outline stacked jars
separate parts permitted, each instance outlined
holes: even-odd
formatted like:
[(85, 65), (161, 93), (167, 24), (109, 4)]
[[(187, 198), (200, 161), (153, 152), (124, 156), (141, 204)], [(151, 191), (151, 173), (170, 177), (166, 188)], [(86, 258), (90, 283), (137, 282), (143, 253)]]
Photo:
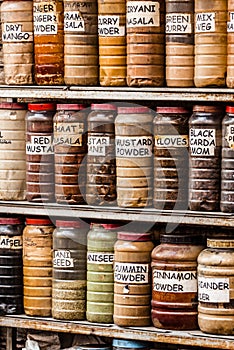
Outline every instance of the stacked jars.
[(27, 171), (26, 176), (26, 198), (28, 201), (41, 202), (50, 202), (54, 200), (54, 161), (53, 138), (53, 117), (55, 113), (55, 105), (51, 103), (40, 104), (40, 103), (28, 104), (28, 112), (26, 116), (26, 167)]
[(153, 250), (154, 246), (151, 239), (151, 234), (147, 233), (121, 232), (118, 232), (118, 239), (114, 247), (115, 258), (114, 271), (114, 323), (120, 326), (148, 326), (151, 322), (150, 312), (151, 290), (151, 271), (150, 267), (151, 257), (151, 251)]
[(107, 205), (114, 204), (116, 200), (116, 184), (115, 151), (115, 141), (114, 122), (116, 114), (116, 107), (111, 104), (91, 104), (91, 111), (88, 116), (88, 137), (87, 171), (86, 194), (86, 202), (90, 205)]
[(24, 301), (24, 310), (26, 315), (35, 316), (51, 316), (52, 296), (52, 235), (54, 227), (49, 218), (31, 218), (26, 218), (26, 226), (23, 232), (23, 269)]
[(127, 82), (128, 86), (163, 86), (164, 80), (165, 37), (164, 30), (165, 20), (164, 18), (165, 4), (164, 0), (144, 1), (137, 1), (127, 0), (127, 15), (126, 19), (127, 37)]
[(52, 316), (57, 319), (68, 320), (81, 320), (85, 319), (86, 307), (86, 275), (87, 237), (88, 225), (81, 221), (67, 220), (56, 220), (56, 228), (53, 234), (53, 268), (52, 291)]
[(55, 197), (57, 202), (59, 203), (80, 204), (85, 202), (83, 197), (85, 190), (86, 167), (84, 161), (87, 145), (85, 129), (85, 121), (86, 115), (83, 109), (86, 108), (82, 105), (76, 104), (57, 104), (57, 112), (53, 118), (54, 128), (54, 137), (53, 142), (54, 146), (55, 176)]

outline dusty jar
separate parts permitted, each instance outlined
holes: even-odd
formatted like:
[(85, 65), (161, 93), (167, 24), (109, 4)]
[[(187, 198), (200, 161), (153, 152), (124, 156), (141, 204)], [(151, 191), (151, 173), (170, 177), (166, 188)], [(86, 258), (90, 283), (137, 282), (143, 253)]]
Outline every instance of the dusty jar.
[(230, 238), (213, 238), (207, 240), (207, 249), (205, 249), (198, 255), (198, 290), (199, 294), (198, 317), (198, 323), (201, 330), (207, 333), (216, 334), (233, 335), (234, 333), (233, 329), (234, 315), (233, 296), (234, 292), (233, 288), (234, 282), (234, 240)]

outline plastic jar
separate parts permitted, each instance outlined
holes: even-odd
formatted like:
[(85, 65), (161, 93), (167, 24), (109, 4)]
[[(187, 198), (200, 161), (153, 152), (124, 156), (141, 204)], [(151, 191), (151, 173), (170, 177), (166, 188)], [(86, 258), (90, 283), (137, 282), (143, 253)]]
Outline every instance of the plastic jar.
[(155, 247), (152, 253), (152, 320), (155, 327), (161, 328), (181, 330), (197, 329), (197, 293), (197, 258), (199, 254), (204, 247), (202, 243), (204, 238), (201, 236), (188, 234), (180, 235), (166, 234), (160, 236), (161, 244)]
[(54, 147), (55, 175), (55, 195), (57, 203), (79, 204), (84, 203), (86, 172), (85, 158), (87, 151), (86, 120), (86, 114), (84, 110), (85, 106), (81, 104), (57, 104), (57, 112), (53, 118), (54, 132), (54, 137), (53, 141)]
[(225, 86), (226, 82), (227, 62), (227, 1), (219, 0), (209, 1), (211, 0), (195, 0), (194, 4), (195, 16), (195, 61), (194, 82), (196, 87), (202, 87), (215, 86), (220, 87)]
[(61, 220), (56, 220), (56, 228), (53, 233), (53, 268), (52, 291), (52, 317), (57, 319), (66, 320), (84, 320), (86, 311), (86, 273), (87, 251), (87, 237), (88, 225), (81, 221)]
[(230, 106), (226, 106), (226, 115), (222, 121), (222, 147), (221, 170), (221, 192), (220, 205), (221, 211), (226, 212), (234, 212), (234, 163), (233, 158), (234, 160), (234, 108)]
[(98, 0), (98, 30), (99, 52), (99, 82), (101, 86), (126, 86), (126, 58), (127, 54), (126, 49), (126, 37), (125, 33), (126, 15), (126, 4), (124, 0)]
[(180, 107), (157, 107), (156, 111), (156, 115), (153, 122), (154, 126), (154, 191), (153, 204), (156, 209), (187, 209), (188, 185), (188, 120), (191, 114), (187, 109)]
[(52, 202), (54, 199), (54, 161), (53, 138), (53, 117), (55, 113), (55, 105), (52, 103), (36, 103), (28, 105), (28, 112), (26, 116), (26, 194), (26, 198), (28, 201), (41, 202)]
[(137, 1), (127, 0), (126, 19), (127, 41), (127, 82), (128, 86), (164, 86), (165, 76), (164, 72), (165, 68), (165, 0), (151, 1)]
[(166, 36), (166, 80), (167, 86), (174, 87), (190, 87), (194, 85), (194, 0), (166, 0), (166, 24), (165, 28)]
[(21, 314), (23, 311), (23, 274), (22, 251), (22, 234), (24, 226), (21, 218), (13, 217), (0, 217), (0, 239), (1, 237), (0, 246), (0, 291), (1, 289), (0, 298), (0, 302), (4, 307), (3, 311), (7, 314)]
[(198, 290), (199, 294), (198, 317), (198, 323), (201, 330), (207, 333), (216, 334), (233, 335), (234, 308), (233, 304), (234, 258), (234, 240), (230, 238), (213, 238), (207, 240), (207, 248), (202, 251), (198, 257)]
[(114, 267), (114, 316), (113, 314), (114, 323), (119, 326), (147, 326), (151, 324), (150, 309), (151, 289), (150, 272), (151, 252), (154, 247), (151, 237), (151, 234), (147, 233), (122, 232), (118, 232), (118, 239), (114, 247), (115, 260)]
[(86, 195), (86, 202), (90, 205), (106, 205), (115, 204), (116, 200), (116, 189), (115, 144), (115, 133), (114, 122), (116, 114), (116, 107), (111, 104), (91, 104), (91, 111), (88, 116), (87, 122), (88, 126), (88, 137), (87, 172)]
[(25, 117), (27, 112), (27, 108), (25, 104), (15, 103), (9, 103), (5, 102), (0, 104), (0, 117), (1, 129), (0, 152), (0, 161), (1, 165), (0, 170), (0, 200), (25, 200), (26, 190), (26, 177), (25, 173), (26, 167), (25, 144)]
[(3, 1), (1, 5), (2, 40), (3, 46), (3, 54), (4, 76), (5, 84), (12, 85), (21, 85), (32, 84), (34, 79), (33, 78), (33, 6), (32, 1), (14, 1)]
[(92, 224), (87, 237), (87, 302), (86, 319), (91, 322), (109, 323), (113, 323), (114, 293), (114, 272), (113, 268), (114, 260), (114, 245), (117, 239), (117, 234), (116, 230), (119, 225), (113, 224), (99, 224), (95, 223)]
[(115, 121), (115, 125), (116, 161), (117, 183), (117, 202), (119, 207), (144, 207), (152, 204), (152, 159), (153, 161), (152, 152), (153, 147), (152, 128), (153, 115), (148, 107), (140, 106), (134, 107), (118, 107), (118, 114)]
[(32, 217), (30, 218), (26, 218), (26, 225), (23, 231), (23, 262), (24, 306), (24, 311), (26, 315), (33, 316), (51, 316), (52, 292), (52, 235), (54, 230), (54, 226), (50, 219), (45, 217)]
[(215, 106), (209, 106), (195, 105), (193, 108), (193, 114), (189, 120), (189, 206), (190, 210), (214, 211), (219, 210), (220, 188), (220, 180), (221, 146), (222, 142), (221, 133), (221, 122), (223, 115), (223, 109)]
[(63, 1), (59, 0), (33, 0), (34, 38), (35, 80), (38, 85), (60, 85), (64, 84), (64, 23), (63, 19), (64, 15), (63, 10)]
[(98, 20), (97, 7), (97, 2), (93, 0), (86, 1), (82, 0), (77, 1), (71, 0), (64, 0), (64, 79), (66, 85), (98, 85), (98, 31), (97, 24)]

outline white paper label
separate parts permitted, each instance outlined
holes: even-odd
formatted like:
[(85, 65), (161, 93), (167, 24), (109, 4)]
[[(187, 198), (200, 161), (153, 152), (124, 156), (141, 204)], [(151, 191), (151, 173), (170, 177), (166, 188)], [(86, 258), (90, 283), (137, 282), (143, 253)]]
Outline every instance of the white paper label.
[(79, 11), (66, 11), (68, 12), (64, 12), (64, 31), (69, 32), (85, 32), (85, 24), (81, 14)]
[(53, 143), (52, 136), (31, 136), (31, 142), (27, 142), (26, 145), (26, 154), (30, 155), (31, 154), (49, 155), (54, 153), (53, 147)]
[(82, 146), (82, 135), (84, 131), (84, 124), (82, 123), (54, 123), (54, 137), (53, 144), (56, 145), (80, 146)]
[(52, 2), (41, 2), (37, 4), (34, 4), (33, 9), (34, 32), (35, 35), (46, 35), (57, 34), (58, 30), (58, 15), (56, 11), (56, 4)]
[(160, 25), (160, 5), (158, 2), (148, 1), (127, 1), (127, 10), (126, 23), (127, 27), (159, 27)]
[(209, 32), (215, 32), (215, 27), (216, 29), (215, 23), (215, 19), (216, 15), (213, 11), (212, 13), (197, 13), (196, 15), (195, 24), (196, 22), (195, 31), (196, 33)]
[(87, 263), (98, 264), (105, 264), (112, 265), (114, 260), (114, 254), (110, 253), (100, 253), (88, 252), (87, 255)]
[(229, 21), (227, 23), (227, 32), (234, 32), (234, 12), (229, 12)]
[(228, 144), (229, 148), (232, 148), (233, 150), (234, 146), (234, 125), (228, 125), (226, 129), (226, 133), (225, 138)]
[(22, 24), (10, 23), (3, 23), (2, 41), (5, 42), (32, 42), (33, 40), (33, 33), (31, 32), (27, 32), (23, 31), (23, 26)]
[(120, 283), (144, 284), (150, 283), (149, 282), (149, 264), (143, 264), (125, 263), (115, 262), (114, 267), (114, 281)]
[(159, 148), (173, 148), (188, 147), (188, 135), (156, 135), (155, 138), (155, 146)]
[(165, 30), (166, 34), (191, 34), (192, 32), (191, 14), (181, 13), (169, 13), (171, 14), (166, 14), (166, 21)]
[(0, 249), (10, 249), (15, 250), (22, 249), (23, 244), (22, 241), (22, 236), (16, 236), (12, 237), (1, 235), (0, 238)]
[(181, 271), (161, 270), (153, 269), (153, 290), (158, 292), (162, 292), (185, 293), (192, 293), (197, 292), (197, 271)]
[(71, 252), (68, 250), (56, 250), (54, 251), (53, 266), (56, 267), (60, 267), (67, 268), (74, 267), (74, 260), (75, 259), (71, 258)]
[(123, 158), (132, 158), (151, 157), (152, 155), (152, 149), (153, 141), (152, 137), (146, 136), (137, 137), (116, 136), (115, 141), (116, 153), (116, 157)]
[(125, 27), (120, 25), (119, 16), (113, 15), (109, 15), (103, 16), (105, 15), (99, 15), (98, 18), (98, 35), (101, 37), (107, 37), (105, 36), (112, 37), (120, 37), (125, 36)]
[(13, 141), (5, 137), (7, 136), (4, 136), (4, 133), (5, 129), (4, 131), (0, 131), (0, 144), (7, 144), (5, 145), (9, 144), (13, 143), (11, 142)]
[(196, 156), (214, 156), (215, 154), (216, 140), (216, 130), (214, 129), (195, 129), (191, 128), (189, 136), (190, 150), (191, 155)]
[(107, 147), (110, 143), (110, 138), (108, 137), (102, 137), (92, 136), (88, 136), (88, 155), (97, 156), (105, 156), (106, 154), (106, 145)]
[(198, 300), (202, 302), (219, 303), (226, 303), (230, 302), (230, 293), (229, 278), (210, 278), (198, 276)]

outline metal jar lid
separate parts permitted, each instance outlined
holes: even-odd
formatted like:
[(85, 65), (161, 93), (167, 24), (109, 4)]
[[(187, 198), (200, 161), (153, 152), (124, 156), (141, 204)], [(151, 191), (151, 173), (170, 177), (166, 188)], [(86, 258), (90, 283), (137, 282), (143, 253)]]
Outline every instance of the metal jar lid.
[(144, 242), (145, 241), (151, 241), (152, 239), (151, 233), (144, 233), (126, 232), (118, 232), (117, 236), (119, 240), (130, 241)]
[(207, 241), (207, 247), (210, 248), (234, 248), (234, 239), (212, 239), (208, 238)]

